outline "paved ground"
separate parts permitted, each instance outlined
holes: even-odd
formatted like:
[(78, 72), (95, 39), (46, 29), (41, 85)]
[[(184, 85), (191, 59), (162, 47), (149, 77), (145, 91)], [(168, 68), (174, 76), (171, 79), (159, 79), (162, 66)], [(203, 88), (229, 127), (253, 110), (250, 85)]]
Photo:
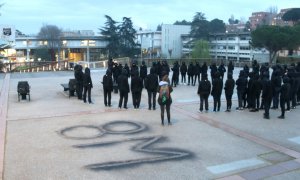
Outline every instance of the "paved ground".
[[(280, 114), (280, 110), (271, 110), (271, 120), (262, 119), (263, 112), (251, 113), (246, 110), (240, 111), (224, 112), (226, 104), (223, 100), (221, 112), (199, 113), (199, 98), (196, 94), (197, 86), (178, 85), (172, 94), (173, 100), (171, 112), (172, 126), (160, 126), (160, 110), (147, 110), (147, 93), (143, 90), (141, 110), (134, 110), (132, 106), (131, 95), (129, 95), (128, 110), (117, 109), (118, 97), (117, 93), (113, 95), (111, 108), (104, 107), (102, 87), (100, 83), (105, 70), (92, 70), (92, 75), (94, 86), (92, 93), (93, 104), (85, 104), (74, 97), (69, 98), (60, 85), (73, 77), (73, 72), (46, 72), (19, 74), (0, 75), (1, 99), (1, 109), (0, 130), (5, 133), (0, 136), (0, 143), (5, 144), (5, 151), (0, 151), (3, 158), (3, 179), (7, 180), (56, 179), (165, 179), (290, 179), (300, 179), (300, 137), (299, 108), (286, 114), (286, 120), (276, 119)], [(31, 87), (31, 101), (25, 100), (18, 102), (16, 87), (20, 80), (27, 80)], [(234, 97), (233, 108), (237, 105), (236, 97)], [(213, 105), (210, 101), (210, 111)]]

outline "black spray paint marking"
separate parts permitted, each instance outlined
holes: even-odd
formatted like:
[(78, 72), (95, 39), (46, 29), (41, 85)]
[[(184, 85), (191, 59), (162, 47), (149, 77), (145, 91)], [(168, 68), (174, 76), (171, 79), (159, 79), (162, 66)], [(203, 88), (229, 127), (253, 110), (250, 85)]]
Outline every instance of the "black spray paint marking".
[[(155, 155), (154, 157), (122, 161), (113, 161), (101, 163), (92, 164), (85, 166), (87, 169), (94, 170), (106, 170), (118, 168), (127, 167), (134, 165), (138, 165), (146, 163), (155, 163), (165, 161), (173, 160), (177, 160), (189, 157), (191, 157), (192, 153), (178, 149), (163, 149), (151, 148), (151, 145), (160, 141), (165, 138), (162, 136), (145, 136), (147, 137), (132, 138), (124, 139), (117, 141), (110, 141), (98, 143), (84, 144), (75, 145), (72, 147), (81, 149), (92, 148), (100, 148), (105, 146), (134, 141), (141, 141), (131, 148), (132, 151), (146, 153)], [(125, 121), (113, 121), (115, 122), (108, 123), (98, 127), (96, 126), (85, 126), (87, 125), (79, 126), (75, 126), (63, 129), (58, 133), (66, 138), (75, 139), (91, 139), (98, 138), (105, 134), (128, 134), (139, 133), (146, 130), (147, 126), (141, 123)], [(84, 137), (68, 136), (66, 132), (78, 129), (79, 128), (86, 128), (95, 129), (99, 131), (98, 133), (92, 136), (88, 137)], [(133, 126), (133, 129), (118, 131), (110, 129), (116, 125), (128, 125)]]

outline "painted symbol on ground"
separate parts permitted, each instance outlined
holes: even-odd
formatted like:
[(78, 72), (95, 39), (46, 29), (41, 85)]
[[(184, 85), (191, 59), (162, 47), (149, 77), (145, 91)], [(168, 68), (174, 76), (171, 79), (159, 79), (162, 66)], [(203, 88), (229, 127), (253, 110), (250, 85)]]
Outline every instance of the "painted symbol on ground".
[[(193, 154), (187, 151), (174, 148), (154, 148), (153, 145), (160, 142), (166, 138), (163, 136), (147, 136), (141, 137), (123, 139), (112, 141), (100, 142), (88, 144), (77, 144), (72, 147), (81, 149), (94, 148), (99, 148), (109, 146), (117, 145), (123, 143), (137, 141), (137, 144), (131, 148), (132, 151), (142, 153), (152, 154), (155, 156), (144, 158), (121, 161), (115, 160), (117, 161), (104, 162), (86, 165), (85, 168), (92, 170), (106, 170), (110, 169), (131, 167), (133, 165), (138, 165), (148, 163), (154, 163), (172, 160), (176, 160), (185, 159), (191, 157)], [(82, 140), (101, 138), (105, 135), (128, 134), (132, 134), (144, 132), (148, 129), (146, 125), (141, 123), (136, 122), (124, 121), (114, 121), (100, 126), (86, 125), (73, 126), (63, 129), (58, 133), (64, 137), (64, 138)], [(92, 131), (94, 134), (82, 133), (77, 133), (81, 135), (75, 135), (74, 131), (80, 132), (83, 130), (88, 131)]]

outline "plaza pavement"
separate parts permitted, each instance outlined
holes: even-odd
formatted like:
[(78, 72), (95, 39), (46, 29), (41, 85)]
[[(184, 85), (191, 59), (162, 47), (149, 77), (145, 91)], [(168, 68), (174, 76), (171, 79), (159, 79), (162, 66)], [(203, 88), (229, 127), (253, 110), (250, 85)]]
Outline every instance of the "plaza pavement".
[[(59, 84), (68, 82), (73, 76), (73, 72), (47, 72), (0, 74), (1, 99), (0, 134), (0, 169), (4, 180), (61, 179), (99, 179), (103, 180), (126, 179), (161, 179), (165, 180), (200, 179), (300, 179), (300, 136), (299, 109), (286, 113), (286, 119), (282, 120), (277, 118), (280, 114), (279, 110), (270, 110), (271, 120), (263, 119), (263, 112), (252, 113), (247, 110), (241, 111), (224, 112), (226, 105), (224, 96), (222, 96), (221, 112), (212, 112), (212, 99), (210, 98), (210, 111), (206, 113), (199, 113), (199, 98), (196, 93), (197, 86), (189, 86), (181, 84), (175, 88), (172, 94), (173, 102), (171, 109), (171, 117), (172, 125), (161, 126), (159, 105), (155, 110), (148, 110), (147, 99), (147, 92), (143, 90), (140, 109), (134, 111), (130, 94), (127, 110), (117, 108), (119, 94), (112, 94), (112, 107), (105, 107), (103, 102), (102, 79), (105, 69), (96, 69), (91, 72), (94, 87), (92, 91), (92, 100), (95, 104), (85, 104), (74, 97), (69, 98), (67, 94)], [(31, 101), (25, 100), (18, 102), (17, 93), (17, 83), (24, 80), (28, 81), (31, 87)], [(233, 96), (233, 109), (237, 106), (236, 96)], [(235, 78), (239, 70), (235, 70)]]

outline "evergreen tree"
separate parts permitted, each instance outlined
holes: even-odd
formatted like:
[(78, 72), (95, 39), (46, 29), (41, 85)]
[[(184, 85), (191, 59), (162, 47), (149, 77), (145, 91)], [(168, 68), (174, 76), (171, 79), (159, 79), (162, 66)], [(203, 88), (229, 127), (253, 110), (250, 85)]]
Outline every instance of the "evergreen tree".
[(123, 21), (121, 25), (120, 26), (119, 32), (120, 42), (120, 54), (123, 56), (129, 57), (133, 57), (136, 54), (135, 49), (137, 49), (135, 41), (135, 37), (136, 31), (133, 27), (133, 24), (130, 18), (126, 17), (123, 17)]
[(119, 28), (117, 25), (117, 22), (113, 20), (110, 16), (106, 15), (105, 14), (105, 18), (108, 20), (105, 23), (105, 27), (104, 27), (98, 30), (100, 30), (100, 34), (104, 36), (104, 41), (105, 39), (108, 43), (107, 47), (106, 47), (108, 51), (108, 57), (111, 58), (115, 57), (119, 57), (119, 36), (118, 34)]

